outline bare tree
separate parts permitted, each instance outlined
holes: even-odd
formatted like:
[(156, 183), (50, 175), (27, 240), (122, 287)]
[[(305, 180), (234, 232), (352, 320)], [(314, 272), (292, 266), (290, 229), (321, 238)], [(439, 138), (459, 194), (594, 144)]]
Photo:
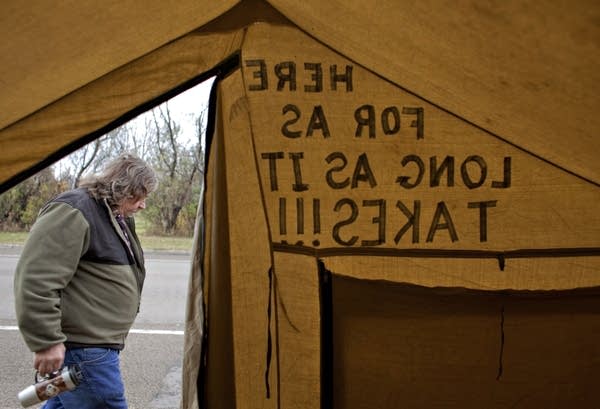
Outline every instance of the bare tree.
[[(200, 105), (198, 112), (188, 114), (193, 122), (188, 125), (183, 125), (187, 122), (178, 112), (174, 116), (168, 103), (164, 103), (129, 122), (117, 128), (66, 157), (53, 166), (53, 174), (60, 189), (75, 188), (86, 174), (99, 172), (107, 161), (123, 152), (131, 152), (143, 158), (155, 168), (159, 177), (159, 189), (151, 197), (143, 217), (148, 223), (150, 232), (166, 234), (189, 234), (193, 232), (198, 204), (197, 200), (203, 180), (203, 140), (206, 128), (205, 123), (207, 108)], [(26, 206), (22, 205), (19, 215), (11, 216), (11, 220), (21, 220)], [(0, 208), (7, 215), (13, 211), (3, 204)], [(30, 195), (29, 191), (20, 189), (24, 196)], [(195, 135), (188, 136), (190, 132)]]
[(96, 139), (95, 141), (74, 152), (68, 156), (68, 160), (70, 163), (72, 171), (72, 178), (70, 182), (70, 188), (75, 188), (78, 184), (83, 174), (89, 169), (96, 158), (100, 149), (101, 145), (100, 139)]
[[(161, 224), (163, 234), (175, 234), (178, 228), (178, 219), (182, 210), (189, 203), (194, 189), (198, 184), (201, 164), (199, 150), (200, 143), (194, 143), (191, 147), (187, 147), (182, 139), (181, 127), (173, 118), (167, 102), (151, 111), (153, 123), (154, 141), (154, 166), (160, 176), (159, 190), (153, 195), (152, 204), (146, 213), (153, 224)], [(205, 115), (203, 110), (200, 116)]]
[(54, 166), (60, 170), (59, 177), (63, 180), (67, 181), (69, 188), (75, 188), (86, 173), (95, 173), (99, 171), (109, 159), (123, 152), (131, 152), (143, 157), (148, 154), (148, 142), (146, 136), (140, 138), (136, 136), (138, 126), (132, 122), (122, 125), (67, 156)]

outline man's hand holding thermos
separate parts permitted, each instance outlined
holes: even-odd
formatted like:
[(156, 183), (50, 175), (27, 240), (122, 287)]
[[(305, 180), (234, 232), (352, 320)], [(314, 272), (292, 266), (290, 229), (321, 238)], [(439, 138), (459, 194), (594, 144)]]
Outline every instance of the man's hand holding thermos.
[(63, 364), (65, 356), (65, 345), (61, 343), (52, 346), (44, 350), (36, 352), (34, 356), (34, 368), (42, 375), (49, 374), (55, 372), (61, 368)]

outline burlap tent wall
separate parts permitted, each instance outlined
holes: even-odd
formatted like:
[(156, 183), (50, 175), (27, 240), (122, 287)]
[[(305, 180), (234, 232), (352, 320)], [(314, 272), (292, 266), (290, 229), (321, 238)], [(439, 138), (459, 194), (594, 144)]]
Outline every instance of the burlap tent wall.
[[(41, 5), (32, 11), (9, 6), (1, 21), (16, 41), (4, 45), (3, 55), (20, 56), (2, 67), (4, 82), (16, 85), (2, 95), (1, 180), (4, 188), (149, 105), (212, 74), (218, 75), (203, 225), (199, 229), (190, 288), (185, 350), (183, 406), (258, 408), (317, 407), (356, 408), (385, 407), (598, 407), (594, 384), (600, 366), (599, 321), (600, 252), (598, 107), (598, 5), (591, 1), (572, 4), (511, 1), (496, 5), (469, 2), (448, 6), (435, 1), (374, 3), (273, 0), (269, 2), (182, 2), (177, 6), (148, 3), (147, 9), (107, 3), (101, 6), (73, 5), (57, 14)], [(74, 28), (86, 26), (85, 36), (72, 36)], [(85, 24), (85, 18), (99, 18), (103, 24)]]

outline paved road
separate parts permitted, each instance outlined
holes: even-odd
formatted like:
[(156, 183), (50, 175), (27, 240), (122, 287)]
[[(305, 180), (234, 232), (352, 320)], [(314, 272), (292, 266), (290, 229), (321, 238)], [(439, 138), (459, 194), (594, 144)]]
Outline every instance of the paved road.
[[(142, 301), (141, 311), (128, 338), (127, 345), (122, 354), (122, 368), (130, 409), (142, 409), (151, 408), (174, 409), (179, 407), (181, 388), (181, 368), (183, 345), (183, 329), (185, 313), (185, 304), (190, 266), (190, 258), (188, 254), (156, 253), (147, 252), (147, 276)], [(26, 348), (16, 327), (12, 289), (13, 276), (20, 248), (0, 247), (0, 367), (2, 387), (0, 394), (0, 409), (17, 409), (21, 407), (16, 398), (17, 392), (32, 383), (34, 374), (32, 367), (32, 355)]]

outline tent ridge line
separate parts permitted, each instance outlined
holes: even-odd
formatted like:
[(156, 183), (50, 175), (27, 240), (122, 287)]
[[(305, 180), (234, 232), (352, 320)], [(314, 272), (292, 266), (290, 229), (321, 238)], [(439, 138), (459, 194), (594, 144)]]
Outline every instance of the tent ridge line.
[[(239, 67), (240, 61), (239, 52), (234, 52), (208, 71), (197, 74), (165, 92), (134, 107), (115, 118), (108, 123), (86, 134), (51, 153), (43, 159), (14, 175), (0, 184), (0, 193), (4, 192), (51, 165), (71, 153), (131, 120), (141, 114), (157, 106), (175, 96), (213, 77), (221, 78), (228, 75), (235, 67)], [(80, 90), (89, 84), (85, 85), (54, 101), (25, 117), (1, 129), (0, 132), (14, 126), (38, 112)]]
[(484, 250), (464, 249), (460, 250), (444, 249), (400, 249), (365, 247), (347, 248), (324, 248), (320, 249), (301, 245), (292, 245), (284, 243), (272, 243), (273, 251), (279, 252), (300, 254), (313, 256), (319, 258), (323, 257), (342, 256), (366, 256), (412, 257), (427, 258), (445, 258), (449, 257), (460, 258), (494, 258), (498, 259), (519, 258), (564, 257), (600, 256), (600, 247), (562, 248), (539, 248), (521, 249), (501, 251), (502, 250)]
[[(597, 187), (600, 187), (600, 182), (599, 182), (557, 163), (553, 160), (545, 157), (526, 148), (511, 140), (504, 137), (469, 118), (450, 109), (445, 107), (422, 95), (417, 92), (411, 90), (380, 74), (375, 74), (406, 92), (416, 97), (421, 99), (427, 103), (459, 120), (464, 122), (485, 133), (539, 160), (564, 172), (580, 179)], [(365, 66), (359, 63), (363, 68)], [(372, 72), (370, 69), (366, 69)]]
[[(205, 187), (208, 186), (208, 172), (210, 155), (215, 135), (217, 104), (218, 83), (239, 67), (239, 53), (235, 52), (210, 70), (199, 75), (198, 77), (207, 76), (206, 79), (210, 78), (209, 75), (216, 77), (211, 87), (209, 96), (207, 124), (205, 134), (205, 144), (204, 157), (205, 171), (202, 172), (203, 182), (198, 202), (202, 215), (198, 229), (198, 240), (200, 248), (200, 287), (204, 289), (205, 283), (205, 271), (204, 271), (206, 236), (207, 234), (205, 220)], [(203, 402), (206, 395), (206, 381), (208, 370), (207, 364), (208, 354), (207, 350), (208, 346), (208, 310), (206, 298), (202, 295), (201, 300), (202, 314), (203, 312), (202, 335), (200, 341), (200, 363), (198, 369), (196, 395), (198, 402)], [(190, 83), (194, 79), (190, 79), (179, 85), (180, 88)]]
[(528, 149), (511, 140), (506, 138), (482, 125), (477, 123), (475, 119), (470, 119), (466, 116), (442, 105), (441, 103), (435, 102), (430, 97), (426, 97), (420, 93), (409, 88), (390, 78), (388, 74), (380, 73), (371, 68), (358, 58), (356, 58), (326, 42), (304, 28), (299, 24), (294, 22), (290, 17), (286, 15), (300, 30), (316, 41), (337, 54), (355, 63), (367, 71), (379, 78), (420, 99), (434, 107), (478, 129), (499, 140), (560, 170), (600, 188), (600, 182), (563, 166)]
[[(271, 265), (268, 272), (269, 282), (269, 296), (267, 312), (268, 317), (267, 330), (267, 336), (266, 369), (264, 374), (266, 399), (271, 399), (272, 394), (270, 381), (271, 367), (273, 356), (274, 355), (276, 371), (275, 387), (276, 389), (276, 408), (281, 408), (281, 376), (280, 341), (279, 327), (276, 323), (273, 335), (271, 328), (271, 317), (273, 313), (275, 323), (279, 322), (279, 304), (281, 303), (283, 313), (294, 329), (297, 329), (290, 320), (284, 305), (281, 300), (278, 290), (277, 279), (275, 268), (275, 260), (270, 222), (267, 212), (266, 197), (263, 186), (259, 183), (258, 185), (264, 218), (266, 224), (269, 247), (269, 256)], [(247, 112), (252, 153), (255, 168), (260, 181), (262, 179), (257, 150), (256, 138), (252, 121), (252, 115), (250, 115), (250, 108), (249, 106)], [(244, 46), (246, 42), (248, 34), (248, 27), (244, 27), (242, 31), (242, 36), (239, 49), (237, 53), (238, 57), (238, 67), (242, 68), (243, 55)], [(248, 99), (247, 90), (247, 82), (244, 74), (244, 70), (240, 68), (240, 77), (242, 84), (243, 94), (244, 98)]]
[(522, 146), (513, 141), (501, 136), (497, 133), (483, 126), (461, 114), (454, 112), (451, 108), (447, 108), (439, 103), (435, 102), (430, 98), (424, 96), (420, 93), (412, 90), (392, 79), (387, 75), (375, 71), (358, 59), (341, 50), (337, 49), (297, 23), (281, 11), (268, 0), (266, 1), (275, 8), (287, 18), (294, 23), (299, 30), (333, 52), (353, 62), (375, 76), (420, 99), (434, 107), (452, 116), (499, 140), (560, 170), (580, 179), (597, 187), (600, 187), (600, 182), (589, 177), (583, 175), (573, 170), (569, 169)]

